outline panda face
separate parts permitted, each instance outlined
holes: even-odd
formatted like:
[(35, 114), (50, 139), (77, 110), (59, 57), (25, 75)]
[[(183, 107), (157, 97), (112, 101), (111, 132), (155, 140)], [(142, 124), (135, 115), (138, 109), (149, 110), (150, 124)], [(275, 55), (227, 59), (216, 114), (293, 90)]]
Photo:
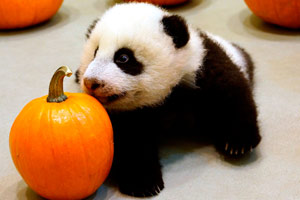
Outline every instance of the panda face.
[[(132, 110), (140, 107), (149, 106), (155, 106), (162, 103), (169, 94), (174, 86), (179, 83), (183, 76), (189, 71), (195, 71), (198, 67), (200, 62), (198, 58), (191, 58), (193, 47), (188, 43), (189, 37), (187, 26), (185, 31), (187, 36), (186, 42), (177, 38), (175, 42), (173, 29), (174, 19), (164, 24), (163, 19), (170, 15), (157, 7), (143, 3), (130, 3), (117, 5), (107, 11), (95, 25), (93, 30), (89, 31), (88, 37), (84, 50), (79, 70), (81, 87), (87, 93), (96, 97), (107, 109), (114, 110)], [(197, 66), (190, 67), (190, 59), (192, 59)], [(180, 43), (179, 48), (176, 42)], [(170, 24), (171, 27), (165, 26)]]

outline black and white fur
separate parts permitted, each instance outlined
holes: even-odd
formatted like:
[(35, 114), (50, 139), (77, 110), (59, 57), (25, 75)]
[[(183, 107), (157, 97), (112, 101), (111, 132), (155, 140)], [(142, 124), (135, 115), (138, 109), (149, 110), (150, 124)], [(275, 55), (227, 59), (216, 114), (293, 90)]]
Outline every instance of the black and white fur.
[(158, 153), (158, 137), (163, 135), (184, 134), (205, 135), (212, 140), (218, 151), (228, 156), (239, 157), (251, 151), (260, 141), (256, 107), (252, 94), (253, 80), (253, 64), (248, 54), (241, 48), (214, 35), (198, 30), (187, 24), (183, 18), (177, 15), (173, 15), (153, 5), (142, 3), (118, 4), (107, 11), (101, 18), (93, 23), (88, 32), (80, 67), (76, 74), (79, 81), (84, 91), (96, 97), (107, 109), (110, 115), (114, 130), (115, 154), (113, 168), (113, 172), (119, 185), (120, 191), (126, 194), (139, 197), (157, 195), (164, 187)]

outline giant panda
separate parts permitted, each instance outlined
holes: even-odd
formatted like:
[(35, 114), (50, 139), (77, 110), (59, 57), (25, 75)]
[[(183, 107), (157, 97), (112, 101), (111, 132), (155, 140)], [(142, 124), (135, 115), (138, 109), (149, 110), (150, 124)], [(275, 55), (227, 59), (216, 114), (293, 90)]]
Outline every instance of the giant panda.
[(184, 135), (199, 138), (204, 135), (212, 142), (218, 151), (226, 156), (237, 158), (249, 153), (261, 140), (257, 118), (257, 108), (252, 94), (253, 84), (253, 73), (254, 67), (250, 57), (241, 47), (212, 34), (192, 27), (182, 17), (172, 14), (161, 8), (145, 3), (118, 4), (109, 9), (89, 27), (80, 66), (76, 74), (83, 91), (97, 98), (106, 108), (110, 116), (114, 131), (115, 153), (112, 172), (121, 192), (135, 197), (144, 197), (157, 195), (164, 187), (158, 152), (158, 146), (161, 136), (172, 137), (176, 135)]

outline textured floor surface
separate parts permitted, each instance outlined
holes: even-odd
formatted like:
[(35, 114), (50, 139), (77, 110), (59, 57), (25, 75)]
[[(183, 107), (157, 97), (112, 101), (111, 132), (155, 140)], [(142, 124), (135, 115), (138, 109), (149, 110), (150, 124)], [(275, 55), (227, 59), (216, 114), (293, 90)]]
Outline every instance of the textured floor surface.
[[(210, 146), (200, 146), (194, 143), (182, 142), (171, 142), (161, 152), (165, 184), (165, 188), (159, 196), (152, 198), (159, 200), (217, 200), (239, 200), (300, 199), (300, 31), (292, 31), (265, 24), (250, 12), (242, 0), (191, 0), (189, 3), (175, 8), (170, 8), (170, 11), (185, 16), (188, 22), (239, 44), (249, 51), (255, 61), (257, 68), (255, 76), (256, 85), (255, 90), (255, 99), (258, 105), (260, 126), (263, 139), (260, 145), (252, 155), (238, 162), (228, 161), (223, 158)], [(35, 200), (42, 199), (29, 189), (16, 170), (10, 157), (8, 141), (10, 128), (14, 119), (27, 102), (34, 98), (46, 95), (51, 74), (61, 65), (68, 65), (75, 71), (78, 65), (84, 40), (85, 31), (90, 22), (116, 2), (112, 0), (87, 0), (83, 1), (65, 0), (64, 4), (52, 20), (39, 26), (21, 31), (0, 32), (0, 113), (0, 200)], [(132, 199), (121, 194), (112, 186), (105, 184), (90, 199), (112, 199)], [(72, 78), (65, 79), (65, 91), (75, 92), (80, 91)]]

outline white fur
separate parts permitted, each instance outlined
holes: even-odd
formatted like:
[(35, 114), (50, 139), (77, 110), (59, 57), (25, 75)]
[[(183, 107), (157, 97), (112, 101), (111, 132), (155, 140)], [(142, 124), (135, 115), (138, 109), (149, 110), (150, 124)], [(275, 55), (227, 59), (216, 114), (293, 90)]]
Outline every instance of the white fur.
[(207, 32), (206, 31), (207, 36), (220, 45), (221, 48), (225, 51), (227, 55), (233, 62), (235, 64), (239, 67), (240, 70), (249, 81), (249, 76), (247, 72), (247, 64), (245, 59), (240, 50), (235, 47), (229, 42), (220, 37)]

